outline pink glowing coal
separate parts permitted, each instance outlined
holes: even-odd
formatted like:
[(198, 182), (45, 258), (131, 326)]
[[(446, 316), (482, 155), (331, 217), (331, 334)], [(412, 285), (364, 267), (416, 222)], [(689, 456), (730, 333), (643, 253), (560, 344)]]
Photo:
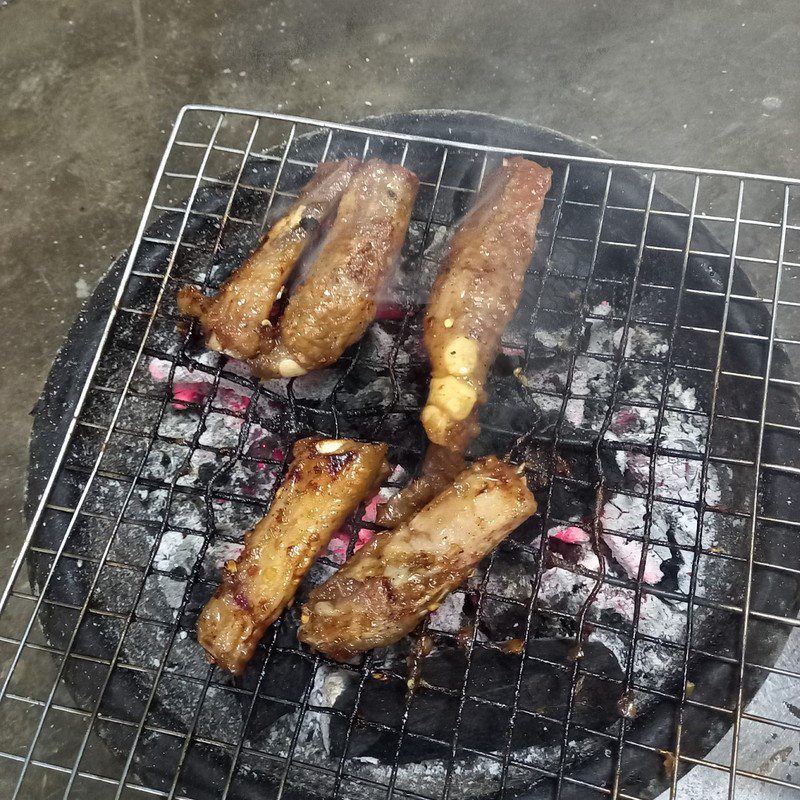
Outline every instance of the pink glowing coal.
[(551, 530), (548, 535), (552, 538), (557, 539), (568, 544), (582, 544), (590, 541), (590, 537), (588, 533), (580, 527), (574, 526), (570, 526), (565, 528), (556, 530)]
[[(614, 559), (625, 571), (631, 579), (638, 580), (640, 562), (642, 557), (643, 543), (637, 540), (627, 540), (618, 534), (604, 533), (603, 540), (609, 548)], [(645, 564), (642, 579), (645, 583), (654, 585), (660, 582), (663, 576), (659, 560), (649, 549), (645, 556)]]
[[(346, 556), (346, 551), (351, 539), (351, 533), (346, 529), (342, 529), (333, 535), (328, 546), (330, 555), (343, 560)], [(368, 523), (375, 523), (378, 505), (386, 502), (386, 497), (381, 493), (377, 493), (366, 505), (361, 521)], [(354, 546), (354, 553), (358, 551), (374, 537), (375, 531), (366, 527), (361, 527), (357, 533), (357, 539)]]
[[(627, 540), (618, 534), (610, 533), (603, 533), (602, 538), (609, 549), (614, 560), (623, 568), (630, 578), (636, 580), (639, 572), (639, 566), (642, 554), (642, 543), (635, 540)], [(580, 545), (590, 542), (591, 538), (588, 532), (580, 527), (573, 525), (560, 529), (551, 529), (548, 533), (549, 538), (558, 540), (567, 544)], [(655, 555), (648, 551), (645, 557), (645, 566), (642, 581), (654, 585), (660, 582), (663, 576), (659, 561)]]
[(612, 432), (618, 436), (629, 432), (634, 429), (640, 420), (640, 416), (633, 409), (625, 408), (621, 408), (615, 415), (612, 421), (611, 426)]
[(392, 303), (382, 303), (378, 305), (376, 312), (376, 319), (381, 320), (400, 320), (404, 318), (407, 312), (407, 309), (400, 305)]
[[(172, 378), (172, 391), (173, 407), (177, 410), (184, 410), (190, 405), (201, 404), (214, 390), (214, 376), (204, 371), (180, 366), (176, 366)], [(223, 406), (236, 413), (246, 413), (251, 398), (242, 394), (240, 387), (232, 382), (221, 379), (217, 388), (217, 399)], [(170, 379), (171, 361), (154, 358), (149, 361), (148, 370), (150, 375), (155, 382), (162, 383)], [(233, 371), (238, 372), (235, 365), (239, 362), (230, 362), (228, 368), (234, 367)]]

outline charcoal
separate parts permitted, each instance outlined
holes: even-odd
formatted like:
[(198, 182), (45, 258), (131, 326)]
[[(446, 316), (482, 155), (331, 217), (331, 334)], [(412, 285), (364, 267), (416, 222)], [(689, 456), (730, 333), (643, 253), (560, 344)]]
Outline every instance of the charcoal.
[[(567, 710), (576, 649), (575, 639), (540, 639), (529, 642), (520, 688), (512, 745), (514, 750), (537, 746), (559, 746), (563, 728), (550, 720), (564, 720)], [(484, 752), (503, 751), (510, 724), (521, 656), (483, 647), (474, 649), (470, 667), (465, 708), (460, 719), (458, 746)], [(420, 684), (416, 689), (408, 717), (408, 733), (400, 753), (401, 763), (422, 761), (436, 756), (441, 747), (413, 734), (417, 731), (427, 737), (450, 744), (461, 699), (459, 690), (466, 663), (465, 652), (455, 647), (433, 652), (424, 662)], [(336, 759), (343, 756), (345, 744), (350, 758), (374, 758), (384, 763), (392, 763), (397, 753), (397, 732), (407, 704), (406, 682), (368, 679), (361, 692), (357, 718), (391, 728), (386, 730), (364, 724), (355, 724), (347, 740), (348, 717), (332, 717), (330, 732), (331, 753)], [(581, 675), (574, 699), (573, 720), (580, 725), (569, 732), (572, 739), (582, 739), (582, 727), (604, 731), (619, 717), (617, 708), (623, 675), (614, 654), (599, 642), (584, 643), (580, 665)], [(358, 697), (359, 681), (352, 678), (335, 701), (334, 708), (349, 713)]]
[(242, 677), (232, 679), (235, 687), (243, 691), (241, 698), (244, 715), (252, 699), (252, 694), (257, 691), (261, 700), (257, 704), (248, 728), (248, 736), (254, 741), (261, 741), (265, 739), (269, 730), (280, 718), (293, 711), (303, 698), (303, 694), (313, 674), (313, 662), (299, 655), (277, 651), (271, 655), (262, 679), (260, 677), (266, 652), (260, 648)]

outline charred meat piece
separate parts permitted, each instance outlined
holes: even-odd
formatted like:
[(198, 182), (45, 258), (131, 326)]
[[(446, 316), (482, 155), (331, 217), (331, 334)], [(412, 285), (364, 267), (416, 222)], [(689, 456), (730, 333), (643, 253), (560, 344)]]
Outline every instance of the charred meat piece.
[(235, 674), (242, 672), (266, 629), (292, 600), (298, 585), (316, 557), (360, 502), (375, 490), (388, 471), (385, 459), (386, 445), (363, 443), (347, 439), (336, 440), (309, 438), (297, 441), (289, 469), (267, 515), (245, 537), (245, 547), (238, 559), (227, 563), (218, 590), (202, 611), (198, 621), (198, 641), (206, 650), (210, 661)]
[(411, 517), (431, 500), (450, 483), (465, 467), (463, 452), (432, 444), (427, 449), (420, 476), (383, 504), (379, 505), (376, 514), (376, 523), (382, 527), (395, 528)]
[(523, 158), (510, 158), (489, 176), (475, 203), (454, 235), (448, 255), (433, 287), (424, 325), (424, 341), (431, 360), (432, 376), (428, 399), (421, 416), (428, 437), (433, 443), (462, 452), (477, 432), (476, 407), (485, 400), (484, 385), (488, 371), (496, 355), (502, 335), (515, 310), (522, 291), (524, 276), (533, 254), (536, 234), (545, 196), (550, 187), (551, 171)]
[(453, 590), (461, 584), (476, 565), (501, 541), (536, 510), (536, 502), (519, 470), (513, 465), (492, 456), (476, 462), (407, 523), (393, 531), (379, 534), (350, 559), (338, 572), (312, 592), (302, 611), (299, 638), (312, 647), (340, 660), (359, 652), (394, 643), (409, 632)]
[(424, 339), (431, 360), (432, 376), (428, 399), (420, 417), (431, 443), (420, 476), (379, 509), (377, 523), (386, 527), (397, 527), (420, 508), (456, 474), (468, 444), (478, 434), (477, 406), (485, 400), (484, 383), (499, 346), (500, 339), (517, 306), (534, 248), (537, 228), (545, 196), (550, 187), (551, 171), (523, 158), (511, 158), (491, 174), (473, 206), (454, 235), (448, 255), (432, 289), (426, 317)]
[(293, 294), (279, 324), (274, 348), (251, 361), (253, 372), (262, 378), (292, 377), (333, 364), (348, 347), (360, 339), (375, 316), (377, 296), (384, 286), (398, 259), (408, 226), (419, 183), (415, 175), (402, 167), (374, 159), (364, 164), (356, 173), (340, 202), (336, 218), (306, 279)]
[(307, 246), (317, 238), (317, 233), (334, 211), (359, 162), (354, 158), (341, 161), (320, 164), (315, 175), (304, 188), (298, 198), (272, 227), (252, 255), (223, 285), (215, 297), (207, 297), (194, 287), (182, 287), (177, 298), (179, 313), (198, 319), (209, 347), (241, 359), (255, 358), (263, 346), (271, 344), (270, 313), (278, 295)]

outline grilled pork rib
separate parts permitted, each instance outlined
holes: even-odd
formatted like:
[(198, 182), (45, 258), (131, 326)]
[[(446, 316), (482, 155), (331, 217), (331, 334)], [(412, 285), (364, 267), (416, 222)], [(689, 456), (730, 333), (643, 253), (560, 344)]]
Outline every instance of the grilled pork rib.
[[(534, 250), (536, 233), (545, 196), (551, 185), (551, 171), (521, 157), (508, 159), (488, 177), (476, 201), (453, 236), (449, 252), (433, 286), (424, 324), (424, 341), (431, 360), (432, 373), (428, 399), (420, 417), (432, 445), (420, 476), (381, 509), (377, 523), (393, 528), (424, 504), (454, 473), (470, 441), (478, 434), (477, 407), (485, 401), (484, 386), (489, 369), (496, 356), (502, 335), (514, 313), (522, 291), (524, 278)], [(438, 450), (451, 451), (448, 458)]]
[(347, 439), (336, 440), (309, 438), (296, 442), (289, 469), (268, 513), (245, 537), (245, 547), (238, 559), (225, 565), (220, 586), (199, 617), (197, 630), (199, 643), (206, 649), (210, 661), (235, 674), (242, 672), (267, 628), (291, 601), (299, 583), (319, 553), (357, 505), (374, 490), (387, 473), (386, 445), (363, 443)]
[(509, 159), (489, 176), (475, 203), (454, 235), (448, 255), (432, 289), (424, 326), (424, 340), (431, 360), (432, 376), (428, 399), (421, 416), (428, 438), (436, 444), (462, 452), (477, 432), (476, 406), (484, 400), (484, 385), (488, 371), (496, 355), (502, 335), (515, 310), (522, 291), (524, 277), (533, 253), (536, 234), (545, 196), (550, 187), (552, 171), (520, 157)]
[(347, 347), (359, 340), (375, 317), (377, 296), (397, 262), (408, 226), (419, 183), (415, 175), (402, 167), (374, 158), (359, 168), (341, 199), (335, 220), (312, 267), (309, 277), (299, 286), (290, 299), (278, 327), (275, 347), (250, 361), (254, 373), (263, 378), (295, 376), (333, 364)]
[(263, 347), (271, 346), (270, 313), (277, 297), (304, 251), (317, 237), (318, 230), (333, 213), (359, 162), (351, 158), (339, 162), (321, 163), (316, 173), (284, 215), (274, 224), (253, 254), (223, 285), (215, 297), (207, 297), (194, 287), (183, 287), (177, 294), (178, 311), (183, 315), (199, 319), (208, 347), (243, 360), (255, 357)]
[(409, 632), (453, 590), (459, 586), (481, 559), (536, 510), (536, 502), (523, 477), (515, 466), (491, 456), (475, 463), (409, 521), (394, 531), (380, 533), (357, 553), (335, 574), (312, 592), (302, 611), (299, 638), (314, 648), (337, 659), (345, 659), (358, 652), (392, 644)]

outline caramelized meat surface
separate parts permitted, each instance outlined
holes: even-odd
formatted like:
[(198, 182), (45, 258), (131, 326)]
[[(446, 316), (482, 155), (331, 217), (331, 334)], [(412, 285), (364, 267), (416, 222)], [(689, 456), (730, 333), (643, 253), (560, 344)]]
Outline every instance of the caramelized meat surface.
[(525, 274), (533, 253), (536, 233), (545, 196), (550, 187), (551, 171), (523, 158), (511, 158), (489, 176), (474, 205), (454, 235), (448, 255), (433, 287), (426, 316), (424, 340), (431, 360), (432, 376), (428, 400), (421, 416), (430, 443), (421, 475), (379, 509), (376, 522), (392, 529), (413, 515), (462, 468), (464, 451), (478, 432), (477, 406), (484, 401), (486, 375), (496, 355), (502, 335), (518, 304)]
[(424, 325), (424, 341), (431, 360), (432, 374), (428, 399), (421, 416), (428, 437), (433, 443), (462, 453), (477, 432), (476, 409), (485, 400), (484, 385), (488, 371), (496, 355), (502, 335), (516, 308), (522, 290), (524, 277), (533, 253), (536, 234), (545, 196), (550, 187), (551, 171), (523, 158), (508, 159), (488, 177), (475, 203), (455, 233), (445, 262), (433, 286)]
[(450, 449), (431, 443), (427, 449), (420, 476), (409, 484), (383, 504), (379, 505), (376, 514), (376, 524), (389, 528), (397, 527), (411, 517), (431, 500), (450, 483), (465, 467), (463, 451)]
[(408, 226), (419, 183), (415, 175), (402, 167), (374, 158), (359, 168), (341, 199), (335, 220), (306, 279), (293, 294), (279, 324), (274, 348), (251, 361), (254, 373), (263, 378), (295, 376), (333, 364), (349, 346), (360, 339), (375, 316), (377, 296), (385, 284), (398, 259)]
[(454, 482), (404, 525), (393, 531), (380, 533), (357, 553), (332, 577), (313, 591), (302, 612), (299, 638), (312, 647), (337, 659), (345, 659), (358, 652), (394, 643), (409, 632), (453, 590), (463, 582), (474, 567), (501, 541), (536, 510), (536, 502), (524, 479), (515, 466), (489, 456), (477, 462), (458, 476)]
[(210, 661), (235, 674), (243, 671), (265, 631), (291, 601), (299, 583), (319, 553), (361, 501), (373, 492), (387, 472), (385, 459), (386, 445), (364, 443), (346, 439), (337, 440), (310, 438), (297, 441), (289, 469), (267, 515), (245, 537), (245, 547), (238, 559), (227, 564), (223, 571), (221, 584), (200, 615), (197, 628), (198, 640), (207, 652)]
[(207, 297), (194, 287), (183, 287), (178, 293), (178, 309), (181, 314), (199, 319), (208, 347), (241, 359), (251, 359), (272, 342), (269, 316), (275, 301), (301, 256), (325, 222), (333, 213), (358, 164), (354, 158), (341, 161), (320, 164), (316, 173), (284, 215), (274, 224), (253, 254), (223, 285), (215, 297)]

